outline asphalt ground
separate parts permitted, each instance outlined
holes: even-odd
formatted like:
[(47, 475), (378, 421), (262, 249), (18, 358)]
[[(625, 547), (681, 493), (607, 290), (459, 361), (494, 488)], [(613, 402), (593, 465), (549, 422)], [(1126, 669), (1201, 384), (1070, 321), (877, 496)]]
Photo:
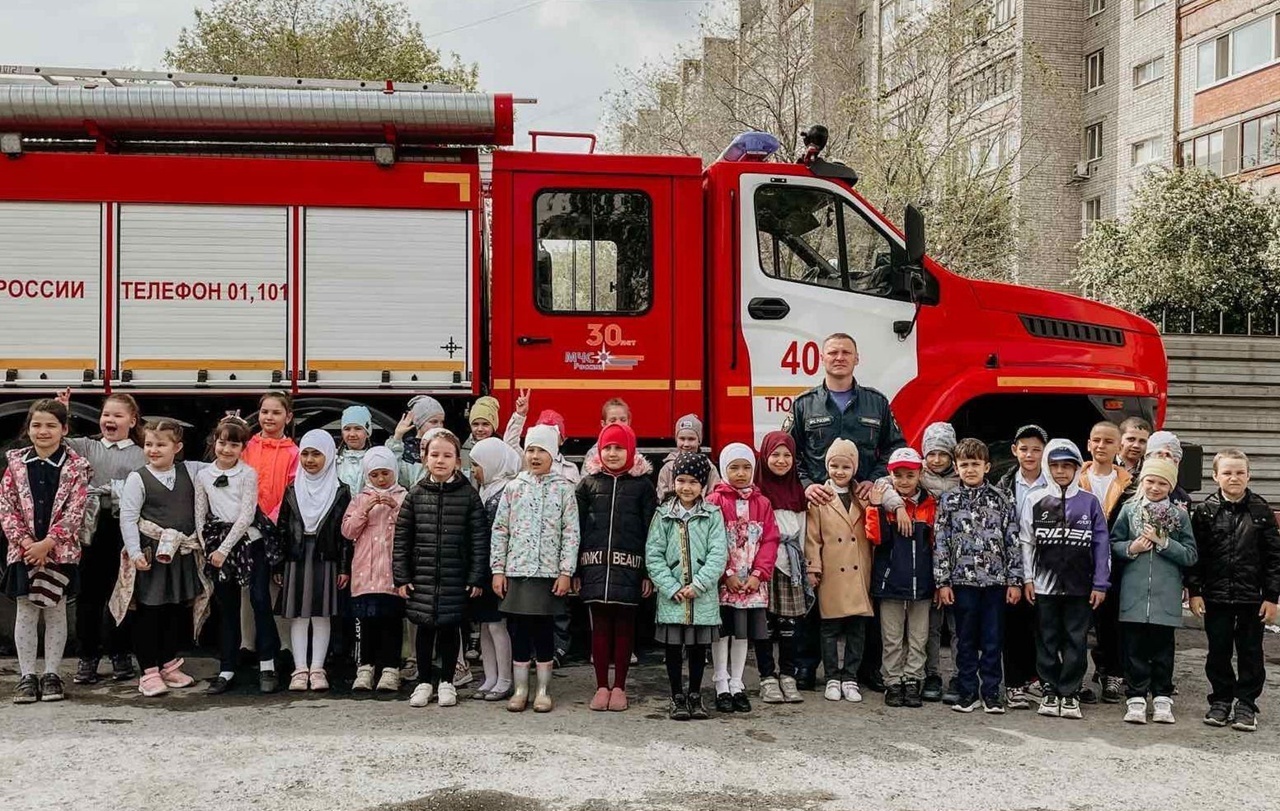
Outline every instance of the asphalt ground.
[[(1176, 725), (1125, 725), (1121, 705), (1086, 705), (1084, 721), (1042, 718), (1032, 711), (963, 715), (935, 704), (919, 709), (891, 709), (873, 692), (860, 704), (827, 702), (814, 692), (800, 705), (755, 705), (753, 712), (684, 723), (668, 721), (665, 671), (655, 653), (647, 653), (630, 680), (631, 709), (623, 713), (592, 713), (586, 707), (594, 686), (590, 666), (566, 667), (552, 682), (557, 709), (545, 715), (507, 713), (502, 705), (462, 700), (456, 708), (409, 708), (407, 688), (397, 699), (358, 697), (341, 688), (326, 694), (258, 695), (248, 679), (224, 697), (206, 698), (201, 685), (157, 699), (142, 698), (133, 683), (68, 688), (68, 701), (27, 706), (0, 704), (0, 809), (278, 809), (377, 809), (389, 811), (576, 811), (792, 809), (1061, 809), (1065, 811), (1206, 811), (1280, 808), (1280, 670), (1280, 636), (1268, 634), (1266, 649), (1270, 674), (1256, 734), (1204, 726), (1204, 637), (1198, 630), (1183, 630), (1178, 637)], [(0, 659), (0, 695), (7, 696), (16, 680), (16, 661)], [(188, 668), (199, 678), (214, 675), (215, 661), (196, 658)]]

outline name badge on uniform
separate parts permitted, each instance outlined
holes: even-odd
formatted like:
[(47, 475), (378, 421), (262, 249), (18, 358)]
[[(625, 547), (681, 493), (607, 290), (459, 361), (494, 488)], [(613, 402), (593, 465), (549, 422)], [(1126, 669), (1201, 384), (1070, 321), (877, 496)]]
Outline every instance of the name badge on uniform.
[(834, 421), (832, 417), (828, 415), (809, 417), (805, 419), (805, 430), (811, 430), (831, 425)]
[(858, 419), (864, 425), (875, 428), (879, 428), (881, 424), (881, 420), (879, 418), (871, 417), (862, 417)]

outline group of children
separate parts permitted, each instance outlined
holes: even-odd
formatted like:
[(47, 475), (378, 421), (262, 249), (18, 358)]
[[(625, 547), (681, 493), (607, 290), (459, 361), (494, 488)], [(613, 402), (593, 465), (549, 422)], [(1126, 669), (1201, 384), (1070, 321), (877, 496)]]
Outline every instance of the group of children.
[[(324, 429), (290, 440), (291, 399), (273, 391), (260, 399), (257, 434), (237, 415), (227, 415), (212, 433), (205, 462), (182, 461), (184, 430), (170, 419), (141, 424), (136, 401), (122, 393), (107, 398), (96, 439), (68, 438), (67, 397), (34, 403), (26, 420), (29, 446), (9, 452), (0, 488), (0, 516), (8, 548), (2, 591), (18, 603), (15, 637), (21, 671), (14, 702), (59, 701), (68, 596), (76, 595), (81, 654), (76, 683), (95, 683), (104, 652), (118, 681), (135, 677), (145, 697), (194, 685), (178, 652), (200, 632), (213, 602), (219, 607), (219, 672), (205, 688), (212, 695), (231, 688), (241, 647), (241, 598), (249, 593), (261, 692), (274, 692), (283, 617), (294, 664), (288, 690), (328, 690), (326, 663), (335, 621), (358, 623), (357, 691), (398, 692), (406, 619), (411, 626), (418, 672), (410, 706), (455, 706), (463, 623), (478, 626), (485, 679), (471, 698), (550, 712), (557, 623), (572, 592), (588, 606), (596, 687), (590, 710), (624, 712), (640, 605), (656, 601), (655, 641), (665, 649), (673, 720), (706, 719), (701, 686), (710, 657), (716, 712), (750, 712), (744, 670), (754, 649), (763, 703), (803, 702), (799, 660), (820, 653), (827, 701), (861, 702), (858, 674), (870, 640), (878, 638), (886, 706), (915, 707), (940, 699), (962, 713), (1026, 708), (1037, 694), (1041, 716), (1081, 718), (1090, 626), (1097, 628), (1096, 668), (1104, 702), (1126, 701), (1126, 722), (1154, 722), (1172, 723), (1174, 630), (1182, 624), (1184, 588), (1209, 637), (1210, 724), (1253, 730), (1263, 683), (1262, 630), (1275, 616), (1280, 586), (1280, 533), (1268, 504), (1248, 489), (1248, 460), (1241, 451), (1220, 451), (1213, 463), (1217, 491), (1194, 509), (1177, 485), (1178, 439), (1136, 419), (1093, 426), (1086, 462), (1075, 444), (1029, 424), (1016, 432), (1012, 448), (1018, 466), (993, 484), (988, 446), (937, 422), (924, 432), (922, 450), (894, 450), (882, 480), (858, 487), (859, 447), (836, 438), (826, 451), (826, 486), (805, 494), (792, 435), (771, 431), (758, 448), (729, 443), (712, 463), (702, 452), (702, 422), (688, 414), (675, 425), (676, 448), (656, 475), (637, 447), (625, 402), (606, 402), (599, 437), (580, 470), (561, 453), (565, 421), (548, 409), (525, 431), (530, 394), (523, 391), (500, 439), (498, 402), (484, 397), (472, 405), (467, 441), (443, 427), (445, 411), (432, 397), (416, 397), (385, 447), (374, 447), (370, 410), (354, 405), (342, 415), (342, 446)], [(946, 686), (939, 666), (944, 627), (950, 629), (955, 677)], [(37, 628), (44, 619), (45, 671), (36, 674)]]

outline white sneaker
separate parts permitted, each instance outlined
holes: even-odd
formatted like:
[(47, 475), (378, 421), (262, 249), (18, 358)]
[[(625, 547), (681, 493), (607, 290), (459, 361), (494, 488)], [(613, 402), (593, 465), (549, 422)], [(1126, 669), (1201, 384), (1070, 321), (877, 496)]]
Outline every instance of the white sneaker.
[(429, 683), (420, 683), (415, 688), (410, 698), (409, 702), (411, 707), (418, 708), (426, 707), (430, 702), (433, 692), (433, 686)]
[(1156, 723), (1169, 724), (1175, 724), (1175, 719), (1172, 712), (1173, 702), (1172, 697), (1156, 696), (1153, 701), (1153, 716), (1152, 720)]
[(438, 706), (445, 707), (457, 706), (457, 690), (454, 684), (446, 682), (442, 682), (439, 687), (438, 696)]
[(1147, 724), (1147, 703), (1145, 698), (1141, 697), (1134, 697), (1128, 699), (1126, 703), (1126, 712), (1123, 719), (1125, 723), (1140, 724)]
[(841, 684), (841, 690), (844, 700), (853, 703), (860, 703), (862, 700), (862, 696), (859, 690), (857, 683), (853, 681), (846, 681)]
[(357, 670), (355, 679), (353, 683), (352, 690), (361, 692), (372, 691), (374, 684), (374, 680), (375, 670), (373, 665), (361, 665)]
[(840, 701), (842, 698), (841, 682), (833, 680), (828, 681), (824, 693), (824, 699), (831, 701)]

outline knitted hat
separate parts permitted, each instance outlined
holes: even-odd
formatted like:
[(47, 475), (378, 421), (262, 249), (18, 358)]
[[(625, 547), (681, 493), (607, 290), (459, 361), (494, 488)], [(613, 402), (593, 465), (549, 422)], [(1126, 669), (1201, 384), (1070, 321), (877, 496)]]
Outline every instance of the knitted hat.
[(752, 465), (753, 475), (756, 464), (756, 456), (754, 450), (749, 446), (742, 443), (731, 443), (722, 449), (719, 459), (719, 472), (722, 479), (728, 482), (728, 466), (735, 461), (747, 461)]
[(1147, 442), (1146, 454), (1149, 458), (1158, 451), (1166, 451), (1172, 456), (1174, 461), (1180, 463), (1183, 457), (1183, 451), (1179, 438), (1172, 432), (1163, 430), (1152, 433)]
[(500, 405), (494, 397), (484, 396), (477, 399), (471, 406), (469, 417), (469, 421), (473, 423), (478, 419), (483, 419), (495, 428), (499, 425)]
[(700, 444), (703, 438), (703, 426), (702, 422), (696, 414), (688, 414), (679, 418), (675, 425), (675, 437), (684, 431), (689, 431), (695, 433)]
[(545, 409), (539, 415), (535, 425), (547, 425), (552, 426), (556, 429), (560, 441), (563, 441), (566, 435), (565, 421), (562, 415), (556, 411), (549, 409)]
[(445, 412), (442, 405), (435, 399), (426, 395), (419, 395), (409, 401), (409, 409), (414, 426), (419, 430), (432, 418), (438, 416), (443, 417)]
[(677, 476), (686, 475), (694, 477), (705, 488), (709, 480), (711, 469), (710, 463), (705, 455), (695, 452), (679, 452), (673, 462), (673, 481)]
[(912, 448), (908, 447), (904, 447), (896, 450), (892, 453), (887, 464), (887, 470), (892, 471), (898, 469), (913, 469), (918, 470), (923, 467), (923, 460), (920, 454)]
[(601, 468), (603, 472), (613, 475), (624, 473), (630, 470), (635, 461), (636, 453), (636, 437), (630, 426), (622, 423), (614, 423), (603, 428), (598, 439), (598, 447), (601, 452), (608, 446), (615, 445), (623, 447), (626, 451), (626, 457), (625, 462), (621, 469), (616, 471), (605, 466), (601, 454)]
[(370, 409), (362, 405), (352, 405), (343, 410), (341, 417), (341, 428), (345, 428), (352, 425), (358, 426), (365, 429), (367, 433), (372, 431), (372, 421)]
[(953, 457), (957, 440), (956, 431), (950, 423), (944, 422), (936, 422), (929, 425), (925, 430), (923, 437), (923, 454), (927, 456), (930, 452), (941, 451)]
[(1041, 427), (1034, 424), (1030, 424), (1022, 426), (1018, 429), (1014, 437), (1013, 442), (1015, 443), (1023, 439), (1032, 438), (1039, 439), (1043, 444), (1047, 445), (1049, 441), (1049, 434)]
[(859, 455), (857, 447), (855, 443), (849, 440), (841, 438), (836, 438), (828, 449), (825, 455), (825, 462), (828, 466), (832, 460), (836, 458), (844, 458), (850, 461), (855, 469), (859, 466)]
[(540, 448), (554, 457), (558, 455), (560, 442), (559, 435), (555, 427), (550, 425), (535, 425), (526, 432), (524, 449)]
[(1159, 457), (1149, 457), (1142, 463), (1140, 478), (1145, 478), (1149, 476), (1161, 478), (1171, 486), (1176, 486), (1178, 478), (1178, 466), (1171, 460)]

